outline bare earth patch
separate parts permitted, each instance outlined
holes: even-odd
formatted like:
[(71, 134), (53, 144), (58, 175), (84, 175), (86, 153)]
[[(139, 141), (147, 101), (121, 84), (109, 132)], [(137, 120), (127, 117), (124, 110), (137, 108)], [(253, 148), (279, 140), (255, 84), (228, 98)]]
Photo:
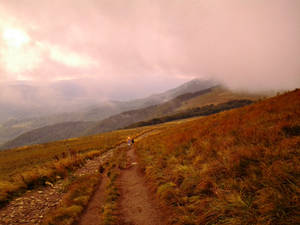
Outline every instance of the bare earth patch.
[(136, 160), (136, 158), (133, 147), (128, 152), (129, 168), (122, 171), (120, 179), (121, 198), (120, 203), (121, 218), (125, 225), (162, 225), (164, 224), (162, 218), (163, 218), (157, 204), (155, 202), (151, 196), (151, 194), (145, 184), (143, 175), (139, 172)]
[(101, 224), (102, 206), (104, 203), (106, 197), (105, 194), (105, 190), (107, 182), (107, 178), (105, 177), (103, 177), (101, 183), (98, 187), (96, 191), (92, 197), (86, 209), (81, 217), (80, 221), (76, 224), (81, 225), (99, 225)]

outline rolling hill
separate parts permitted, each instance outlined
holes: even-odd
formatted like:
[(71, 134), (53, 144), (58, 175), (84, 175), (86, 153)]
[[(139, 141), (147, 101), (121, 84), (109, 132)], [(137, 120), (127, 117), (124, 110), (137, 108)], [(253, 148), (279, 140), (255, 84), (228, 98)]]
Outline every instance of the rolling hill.
[[(162, 93), (152, 95), (148, 97), (129, 101), (105, 101), (101, 103), (89, 105), (85, 104), (86, 106), (77, 107), (77, 111), (69, 109), (70, 112), (58, 113), (54, 113), (53, 109), (45, 110), (37, 109), (30, 106), (13, 106), (0, 104), (2, 109), (0, 117), (0, 145), (21, 135), (32, 130), (48, 126), (53, 126), (56, 124), (71, 122), (69, 127), (73, 127), (73, 122), (99, 121), (122, 112), (146, 107), (163, 103), (183, 94), (190, 92), (194, 92), (206, 89), (215, 85), (215, 82), (208, 80), (203, 80), (195, 79)], [(27, 84), (25, 89), (23, 85), (17, 84), (15, 88), (20, 88), (24, 91), (28, 91), (33, 95), (35, 88)], [(67, 83), (59, 86), (67, 86), (68, 89), (76, 88), (76, 86)], [(3, 122), (4, 118), (11, 118), (8, 120)], [(65, 89), (60, 87), (63, 91)]]
[(30, 145), (43, 143), (57, 141), (57, 140), (66, 139), (79, 136), (86, 128), (91, 126), (94, 122), (84, 122), (78, 121), (80, 122), (66, 122), (35, 129), (31, 131), (25, 133), (10, 141), (3, 145), (3, 148), (8, 148), (21, 146), (26, 145)]
[[(234, 93), (220, 86), (216, 86), (214, 87), (192, 93), (183, 94), (171, 100), (161, 104), (147, 107), (142, 109), (127, 111), (103, 120), (98, 123), (92, 128), (87, 130), (86, 134), (89, 135), (121, 128), (126, 127), (130, 125), (138, 122), (152, 119), (170, 115), (193, 109), (197, 107), (202, 107), (213, 103), (214, 95), (216, 99), (216, 103), (224, 103), (231, 100), (243, 99), (252, 100), (257, 100), (260, 96), (248, 95), (244, 94)], [(209, 96), (209, 99), (206, 97)]]
[(216, 105), (212, 104), (201, 107), (198, 107), (185, 110), (176, 113), (161, 117), (151, 119), (147, 121), (141, 121), (130, 125), (124, 128), (133, 128), (137, 127), (153, 125), (172, 121), (177, 120), (194, 117), (202, 116), (206, 116), (224, 111), (228, 110), (245, 106), (253, 103), (253, 101), (249, 100), (245, 100), (241, 99), (243, 100), (234, 100), (223, 103), (218, 104)]
[(172, 115), (188, 111), (193, 109), (205, 106), (212, 103), (214, 97), (217, 103), (224, 103), (228, 101), (242, 99), (254, 101), (262, 97), (261, 96), (236, 93), (231, 92), (231, 91), (220, 86), (216, 86), (214, 87), (192, 93), (188, 93), (178, 96), (173, 99), (157, 105), (154, 105), (139, 109), (127, 111), (107, 118), (98, 122), (91, 122), (81, 121), (60, 123), (35, 129), (25, 133), (8, 142), (1, 146), (2, 149), (12, 148), (24, 145), (37, 144), (44, 143), (57, 140), (96, 134), (99, 133), (110, 131), (126, 127), (137, 122), (150, 120), (155, 118)]

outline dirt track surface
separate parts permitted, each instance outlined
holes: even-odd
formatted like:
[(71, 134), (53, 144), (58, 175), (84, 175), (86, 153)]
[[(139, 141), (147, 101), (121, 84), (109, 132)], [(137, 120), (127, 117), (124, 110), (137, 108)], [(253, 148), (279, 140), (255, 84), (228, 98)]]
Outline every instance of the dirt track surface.
[(157, 205), (151, 196), (151, 194), (145, 184), (144, 177), (140, 172), (137, 165), (135, 153), (133, 148), (128, 151), (129, 168), (122, 171), (120, 179), (121, 199), (120, 206), (121, 204), (121, 219), (125, 225), (163, 225), (162, 216)]
[[(142, 176), (138, 174), (138, 178), (135, 177), (137, 171), (135, 166), (133, 169), (134, 164), (135, 156), (132, 148), (128, 153), (129, 160), (128, 164), (130, 168), (121, 172), (120, 187), (125, 190), (129, 188), (132, 193), (132, 191), (139, 192), (138, 199), (137, 196), (127, 195), (121, 196), (122, 201), (128, 201), (128, 198), (130, 198), (131, 205), (123, 204), (125, 211), (122, 210), (122, 214), (127, 216), (120, 215), (123, 218), (120, 218), (121, 224), (127, 224), (146, 225), (151, 224), (156, 225), (160, 225), (159, 219), (155, 215), (158, 215), (157, 210), (153, 209), (153, 203), (148, 194), (148, 189), (144, 185), (144, 181)], [(105, 202), (106, 198), (105, 190), (108, 179), (104, 174), (101, 184), (97, 188), (88, 205), (81, 217), (77, 225), (101, 225), (102, 207)], [(135, 223), (129, 223), (126, 210), (129, 210), (128, 216), (134, 214), (138, 214), (138, 221), (134, 218)], [(134, 140), (138, 141), (147, 136), (151, 135), (150, 131), (139, 136)], [(139, 213), (134, 212), (132, 206), (136, 204), (138, 202), (137, 206), (139, 207)], [(130, 183), (130, 182), (134, 182), (138, 185), (132, 186)], [(127, 144), (123, 144), (118, 147), (127, 147)], [(122, 178), (129, 182), (122, 183)], [(111, 151), (108, 157), (112, 156), (113, 151)], [(135, 189), (139, 189), (138, 191)], [(152, 217), (154, 216), (154, 220)]]
[(102, 205), (104, 204), (105, 200), (105, 189), (107, 182), (107, 178), (105, 177), (103, 177), (101, 183), (96, 190), (89, 203), (81, 218), (77, 224), (78, 225), (100, 225), (101, 223), (102, 209)]
[[(20, 197), (13, 200), (7, 205), (0, 209), (0, 225), (20, 225), (24, 224), (29, 225), (37, 225), (41, 224), (44, 217), (54, 208), (58, 206), (64, 193), (62, 191), (64, 185), (63, 178), (54, 184), (49, 184), (48, 186), (28, 191)], [(104, 197), (102, 195), (105, 185), (105, 179), (103, 179), (102, 183), (96, 191), (82, 217), (79, 224), (82, 225), (99, 225), (99, 221), (102, 202)], [(112, 155), (114, 150), (120, 147), (128, 146), (124, 143), (91, 160), (87, 160), (84, 166), (73, 172), (73, 176), (80, 176), (95, 173), (98, 169), (100, 164), (109, 159)], [(137, 141), (151, 134), (151, 131), (143, 134), (136, 138)], [(160, 225), (159, 223), (137, 223), (140, 225), (146, 224)], [(145, 203), (144, 205), (145, 209), (150, 207), (150, 206)], [(148, 213), (148, 209), (143, 212), (144, 208), (142, 207), (143, 214)], [(141, 189), (144, 194), (146, 193), (146, 189)], [(125, 173), (125, 177), (130, 175)], [(142, 179), (137, 181), (142, 183)], [(135, 187), (140, 188), (139, 185)], [(94, 212), (99, 211), (97, 214)]]

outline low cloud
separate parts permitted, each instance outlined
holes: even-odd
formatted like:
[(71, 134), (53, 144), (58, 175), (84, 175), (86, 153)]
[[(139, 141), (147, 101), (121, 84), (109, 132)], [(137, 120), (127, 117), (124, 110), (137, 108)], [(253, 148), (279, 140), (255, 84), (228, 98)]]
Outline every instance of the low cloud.
[(69, 67), (82, 68), (89, 68), (95, 66), (98, 64), (96, 60), (88, 56), (82, 55), (79, 54), (75, 52), (56, 45), (52, 45), (48, 43), (39, 43), (40, 48), (45, 50), (50, 59)]
[(193, 78), (212, 78), (233, 89), (240, 89), (253, 92), (292, 89), (300, 86), (300, 0), (230, 0), (226, 1), (214, 0), (193, 0), (189, 1), (177, 0), (126, 0), (65, 0), (41, 1), (3, 0), (0, 4), (0, 43), (1, 47), (0, 60), (0, 81), (4, 86), (8, 81), (29, 80), (37, 83), (46, 94), (38, 95), (50, 101), (57, 93), (44, 88), (54, 81), (79, 79), (92, 98), (105, 98), (126, 99), (142, 96), (170, 88)]

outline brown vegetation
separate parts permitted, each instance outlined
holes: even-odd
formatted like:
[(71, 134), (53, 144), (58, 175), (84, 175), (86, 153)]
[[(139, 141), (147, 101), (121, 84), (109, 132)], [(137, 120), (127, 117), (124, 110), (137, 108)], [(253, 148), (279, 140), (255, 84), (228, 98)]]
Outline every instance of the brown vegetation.
[(143, 132), (146, 129), (143, 128), (139, 129), (118, 131), (80, 138), (76, 138), (50, 143), (40, 145), (28, 146), (4, 151), (0, 152), (0, 206), (7, 202), (13, 197), (21, 193), (27, 189), (31, 189), (36, 186), (45, 184), (46, 181), (55, 181), (57, 176), (64, 177), (70, 171), (81, 166), (85, 161), (87, 159), (95, 157), (109, 149), (113, 148), (126, 140), (127, 135), (136, 135)]
[(133, 128), (137, 127), (153, 125), (167, 122), (182, 119), (193, 117), (201, 116), (205, 116), (217, 113), (228, 110), (245, 106), (250, 104), (254, 102), (250, 100), (233, 100), (225, 103), (221, 103), (216, 105), (213, 104), (189, 109), (173, 114), (168, 115), (163, 117), (155, 118), (147, 121), (143, 121), (136, 123), (132, 124), (126, 128)]
[(298, 224), (299, 220), (297, 214), (300, 210), (300, 182), (299, 178), (300, 170), (300, 159), (299, 155), (300, 143), (300, 89), (292, 92), (242, 108), (182, 123), (168, 129), (157, 135), (144, 139), (138, 143), (136, 147), (140, 162), (147, 178), (152, 183), (153, 189), (163, 205), (171, 209), (173, 216), (169, 219), (170, 224), (283, 224)]
[(52, 210), (44, 220), (42, 224), (45, 225), (70, 225), (79, 219), (79, 216), (87, 205), (89, 200), (93, 193), (95, 187), (100, 181), (100, 174), (91, 174), (79, 177), (74, 181), (72, 183), (68, 188), (68, 192), (63, 198), (61, 203), (59, 207), (54, 210)]

